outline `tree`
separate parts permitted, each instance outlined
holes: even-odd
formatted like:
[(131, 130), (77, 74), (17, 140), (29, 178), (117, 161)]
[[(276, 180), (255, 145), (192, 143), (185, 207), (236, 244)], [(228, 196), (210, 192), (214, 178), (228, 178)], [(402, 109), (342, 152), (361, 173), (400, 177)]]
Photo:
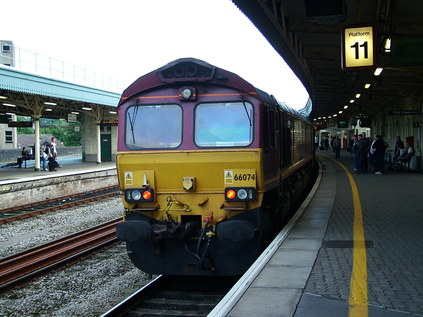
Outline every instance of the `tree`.
[[(69, 123), (65, 120), (61, 119), (40, 118), (40, 134), (50, 134), (54, 136), (59, 140), (66, 146), (81, 146), (81, 122)], [(17, 128), (17, 134), (33, 134), (35, 133), (34, 129), (30, 128)], [(19, 116), (17, 121), (27, 121), (25, 120), (19, 120)]]

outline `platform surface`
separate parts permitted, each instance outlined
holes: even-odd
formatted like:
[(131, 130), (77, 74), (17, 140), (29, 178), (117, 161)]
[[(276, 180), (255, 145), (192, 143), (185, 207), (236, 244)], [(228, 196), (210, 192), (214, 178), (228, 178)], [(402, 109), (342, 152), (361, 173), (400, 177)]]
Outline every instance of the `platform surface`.
[(28, 160), (26, 167), (26, 169), (24, 163), (21, 169), (16, 166), (2, 167), (8, 164), (6, 162), (0, 163), (0, 183), (11, 182), (17, 182), (36, 177), (54, 177), (65, 174), (81, 172), (91, 170), (98, 170), (110, 168), (116, 168), (116, 162), (102, 162), (100, 165), (95, 162), (83, 162), (81, 156), (70, 156), (66, 157), (58, 157), (57, 161), (63, 166), (55, 171), (35, 171), (34, 164), (34, 160)]
[[(341, 158), (337, 160), (331, 151), (320, 151), (318, 156), (325, 166), (319, 188), (303, 215), (288, 237), (227, 316), (236, 317), (246, 316), (345, 317), (349, 316), (374, 317), (385, 316), (390, 317), (423, 316), (423, 175), (411, 172), (394, 172), (388, 171), (382, 175), (353, 173), (354, 160), (348, 152), (341, 152)], [(355, 240), (358, 207), (354, 205), (352, 187), (348, 173), (356, 187), (361, 211), (364, 240), (361, 246)], [(352, 279), (353, 263), (355, 263), (354, 278)], [(359, 288), (350, 287), (357, 284)], [(348, 172), (339, 163), (346, 167)]]

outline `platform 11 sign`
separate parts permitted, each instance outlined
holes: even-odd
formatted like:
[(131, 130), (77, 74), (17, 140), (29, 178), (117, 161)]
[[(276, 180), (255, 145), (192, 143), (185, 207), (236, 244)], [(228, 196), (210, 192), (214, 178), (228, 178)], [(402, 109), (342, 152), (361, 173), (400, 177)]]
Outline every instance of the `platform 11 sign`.
[(372, 26), (361, 26), (359, 27), (347, 27), (343, 30), (342, 53), (342, 69), (347, 70), (355, 69), (360, 68), (369, 68), (373, 67), (374, 63), (374, 32)]

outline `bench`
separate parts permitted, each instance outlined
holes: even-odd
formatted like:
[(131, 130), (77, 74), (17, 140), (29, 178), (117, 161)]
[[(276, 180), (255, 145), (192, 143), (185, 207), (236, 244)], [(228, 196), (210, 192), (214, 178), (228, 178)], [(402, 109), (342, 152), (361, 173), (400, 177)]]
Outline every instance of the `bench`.
[(20, 156), (17, 158), (17, 162), (18, 168), (21, 168), (22, 166), (22, 164), (23, 162), (26, 169), (27, 167), (26, 161), (30, 160), (34, 160), (35, 159), (33, 155), (29, 155), (25, 157)]
[(395, 162), (394, 163), (392, 167), (394, 171), (403, 170), (404, 170), (410, 171), (410, 164), (413, 157), (415, 153), (415, 151), (413, 151), (413, 153), (407, 158), (401, 158)]

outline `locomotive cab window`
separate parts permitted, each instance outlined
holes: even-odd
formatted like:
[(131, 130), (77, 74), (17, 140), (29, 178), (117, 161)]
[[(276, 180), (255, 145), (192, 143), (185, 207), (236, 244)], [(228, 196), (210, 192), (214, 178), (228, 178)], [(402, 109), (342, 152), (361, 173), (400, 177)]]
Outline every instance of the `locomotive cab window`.
[(223, 102), (219, 103), (209, 103), (199, 104), (195, 110), (195, 143), (201, 147), (233, 147), (246, 146), (250, 145), (253, 139), (253, 106), (247, 102)]
[(182, 110), (180, 106), (176, 104), (169, 104), (167, 105), (136, 105), (129, 107), (126, 113), (125, 142), (128, 147), (133, 149), (176, 148), (181, 144), (182, 138)]

